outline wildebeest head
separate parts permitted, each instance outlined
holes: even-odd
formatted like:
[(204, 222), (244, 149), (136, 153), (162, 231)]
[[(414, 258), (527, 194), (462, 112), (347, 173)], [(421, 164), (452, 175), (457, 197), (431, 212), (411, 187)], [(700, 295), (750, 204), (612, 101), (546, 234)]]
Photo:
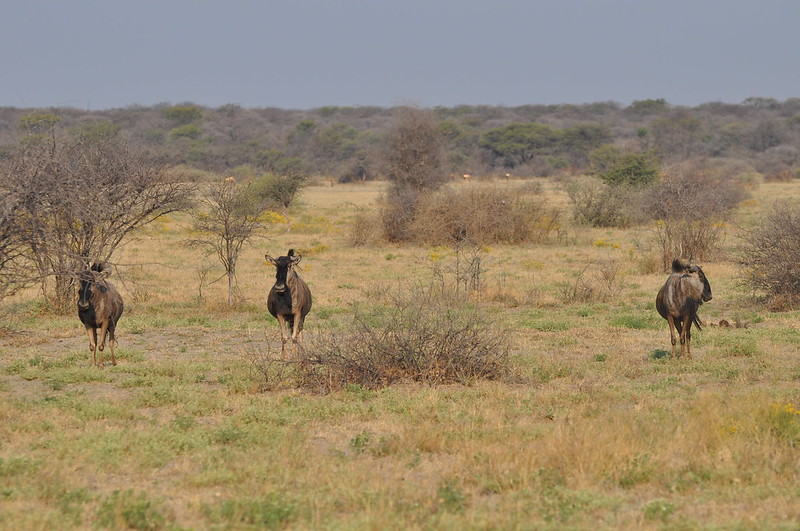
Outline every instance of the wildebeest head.
[(682, 278), (688, 278), (695, 279), (702, 283), (702, 293), (701, 297), (703, 302), (709, 302), (712, 298), (712, 291), (709, 283), (705, 275), (700, 266), (695, 265), (693, 261), (689, 262), (682, 259), (675, 259), (672, 265), (673, 273), (677, 273), (681, 275)]
[(95, 288), (101, 292), (105, 292), (107, 288), (103, 282), (105, 278), (109, 277), (110, 272), (106, 270), (104, 264), (94, 263), (79, 275), (80, 284), (79, 289), (78, 307), (82, 309), (89, 308)]
[(709, 283), (705, 275), (700, 266), (694, 265), (690, 265), (687, 270), (685, 276), (697, 278), (701, 281), (703, 285), (702, 298), (703, 302), (709, 302), (712, 298), (712, 291)]
[(287, 256), (280, 256), (277, 259), (265, 254), (265, 260), (276, 267), (276, 281), (273, 287), (276, 293), (282, 293), (286, 291), (286, 287), (287, 279), (291, 270), (301, 261), (301, 255), (295, 255), (293, 249), (289, 249)]

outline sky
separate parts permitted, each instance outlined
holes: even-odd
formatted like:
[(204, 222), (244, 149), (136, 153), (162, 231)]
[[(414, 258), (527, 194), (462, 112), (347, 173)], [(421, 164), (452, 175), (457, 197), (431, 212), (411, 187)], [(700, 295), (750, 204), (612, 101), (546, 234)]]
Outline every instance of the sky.
[(159, 0), (7, 0), (0, 16), (0, 106), (27, 108), (70, 107), (97, 110), (143, 105), (192, 103), (213, 108), (230, 103), (252, 108), (310, 109), (325, 106), (417, 106), (573, 104), (614, 101), (625, 106), (636, 100), (663, 98), (673, 105), (695, 106), (707, 102), (740, 103), (751, 96), (783, 100), (800, 96), (800, 0)]

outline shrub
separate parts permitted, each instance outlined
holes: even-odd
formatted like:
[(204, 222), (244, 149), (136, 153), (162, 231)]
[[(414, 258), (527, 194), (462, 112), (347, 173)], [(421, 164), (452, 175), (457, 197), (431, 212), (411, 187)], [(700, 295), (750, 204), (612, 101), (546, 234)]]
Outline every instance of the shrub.
[(478, 245), (494, 243), (543, 243), (559, 226), (559, 211), (545, 204), (544, 200), (515, 190), (505, 190), (486, 188), (472, 188), (465, 190), (445, 189), (421, 199), (417, 208), (416, 216), (410, 226), (410, 238), (418, 243), (436, 245), (465, 241)]
[(378, 238), (379, 228), (379, 220), (374, 216), (369, 213), (361, 211), (356, 214), (350, 227), (349, 236), (349, 241), (350, 245), (355, 247), (367, 245), (371, 243)]
[(612, 186), (605, 184), (597, 179), (589, 178), (568, 183), (565, 188), (573, 207), (573, 218), (578, 224), (599, 227), (613, 227), (624, 228), (629, 226), (633, 223), (635, 212), (630, 206), (635, 202), (634, 198), (638, 196), (638, 190), (628, 186)]
[(701, 260), (708, 259), (723, 241), (725, 225), (736, 205), (748, 196), (740, 182), (725, 178), (700, 166), (691, 165), (668, 174), (661, 182), (648, 189), (643, 195), (641, 205), (642, 211), (656, 221), (654, 232), (661, 255), (663, 267), (667, 269), (675, 257), (685, 257)]
[(590, 173), (596, 176), (606, 183), (612, 186), (646, 186), (656, 181), (659, 175), (659, 165), (658, 161), (652, 152), (636, 153), (626, 153), (614, 145), (604, 145), (592, 151), (589, 155), (591, 166)]
[(398, 242), (409, 241), (411, 238), (410, 226), (416, 215), (417, 206), (419, 198), (419, 192), (410, 188), (391, 188), (384, 199), (380, 213), (383, 230), (383, 235), (385, 239), (391, 242)]
[(314, 361), (298, 364), (298, 382), (301, 387), (318, 392), (326, 392), (352, 385), (367, 389), (375, 389), (405, 381), (421, 382), (429, 384), (469, 383), (478, 379), (500, 379), (506, 375), (508, 368), (509, 344), (506, 336), (488, 323), (483, 313), (463, 299), (430, 287), (419, 286), (410, 288), (407, 294), (391, 297), (369, 311), (357, 310), (348, 334), (332, 334), (315, 338), (303, 352), (304, 358)]
[(746, 232), (745, 241), (739, 261), (742, 268), (742, 276), (744, 283), (756, 291), (762, 292), (783, 305), (796, 306), (800, 303), (800, 208), (786, 204), (779, 204), (769, 211), (753, 228)]

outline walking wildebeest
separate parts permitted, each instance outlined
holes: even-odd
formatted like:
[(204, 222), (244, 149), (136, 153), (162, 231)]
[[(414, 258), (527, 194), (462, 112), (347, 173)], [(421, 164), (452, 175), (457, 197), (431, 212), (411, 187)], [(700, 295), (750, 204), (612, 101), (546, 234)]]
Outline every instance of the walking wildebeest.
[[(103, 366), (103, 353), (107, 334), (112, 357), (112, 364), (116, 366), (115, 351), (115, 329), (118, 321), (123, 312), (123, 300), (113, 284), (104, 279), (111, 273), (105, 269), (105, 265), (95, 263), (80, 274), (79, 278), (80, 282), (78, 304), (78, 315), (86, 330), (89, 340), (89, 344), (92, 356), (92, 365)], [(100, 328), (100, 342), (98, 347), (97, 328)], [(100, 353), (96, 362), (96, 351), (99, 347)]]
[(677, 339), (676, 329), (680, 340), (680, 357), (685, 353), (691, 360), (691, 327), (693, 323), (701, 330), (701, 322), (697, 314), (699, 306), (712, 299), (712, 293), (710, 285), (701, 268), (682, 259), (674, 259), (672, 266), (672, 272), (663, 287), (659, 290), (656, 300), (657, 312), (669, 322), (672, 347), (671, 357), (675, 356)]
[(278, 320), (280, 327), (283, 353), (288, 339), (286, 329), (287, 323), (291, 330), (291, 340), (296, 343), (302, 336), (304, 320), (312, 306), (312, 298), (310, 290), (294, 269), (301, 259), (301, 255), (295, 255), (293, 249), (289, 249), (287, 256), (281, 256), (276, 259), (268, 255), (264, 255), (267, 261), (276, 267), (276, 281), (268, 294), (267, 305), (269, 312)]

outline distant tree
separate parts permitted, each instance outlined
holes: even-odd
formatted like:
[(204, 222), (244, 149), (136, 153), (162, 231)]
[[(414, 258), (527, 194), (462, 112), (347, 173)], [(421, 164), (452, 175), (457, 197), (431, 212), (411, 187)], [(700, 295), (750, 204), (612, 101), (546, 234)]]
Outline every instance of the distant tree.
[(351, 126), (341, 123), (336, 123), (318, 132), (310, 141), (309, 152), (310, 157), (317, 161), (317, 166), (320, 171), (329, 171), (338, 164), (352, 158), (359, 148), (359, 131)]
[(650, 128), (652, 132), (656, 149), (661, 157), (671, 157), (686, 160), (699, 153), (703, 131), (703, 121), (698, 117), (689, 115), (683, 112), (676, 114), (658, 118), (653, 121)]
[(96, 141), (108, 138), (116, 137), (122, 129), (122, 127), (108, 120), (101, 120), (88, 123), (71, 130), (71, 133), (88, 141)]
[(445, 182), (443, 141), (440, 130), (431, 112), (415, 108), (405, 108), (401, 111), (398, 123), (389, 134), (385, 162), (385, 172), (395, 188), (410, 189), (417, 191), (435, 189)]
[(604, 125), (596, 123), (583, 123), (562, 130), (558, 144), (558, 151), (568, 158), (568, 159), (573, 166), (584, 166), (588, 164), (589, 159), (588, 154), (593, 150), (611, 141), (612, 137), (608, 128)]
[(508, 167), (513, 167), (531, 162), (536, 156), (551, 153), (561, 138), (559, 132), (548, 125), (536, 123), (514, 123), (490, 130), (484, 133), (479, 145), (488, 150), (492, 155), (496, 164)]
[(278, 210), (286, 220), (288, 230), (292, 229), (288, 213), (290, 208), (308, 182), (308, 176), (303, 171), (291, 171), (281, 175), (267, 174), (256, 180), (252, 185), (250, 193), (259, 205)]
[(179, 139), (183, 138), (193, 140), (199, 139), (202, 135), (202, 129), (197, 125), (192, 123), (180, 125), (172, 129), (169, 134), (170, 138), (175, 139)]
[(290, 155), (297, 156), (303, 155), (308, 145), (312, 140), (317, 129), (317, 123), (309, 119), (304, 119), (297, 124), (294, 129), (287, 134), (285, 141), (287, 149)]
[(39, 135), (52, 132), (54, 126), (62, 120), (60, 116), (50, 113), (34, 113), (23, 116), (19, 119), (18, 126), (19, 129), (30, 135)]
[(774, 98), (758, 97), (748, 97), (741, 103), (745, 106), (761, 109), (776, 109), (780, 107), (780, 102)]
[(776, 120), (764, 120), (755, 125), (749, 133), (748, 138), (748, 145), (753, 151), (762, 152), (774, 147), (781, 145), (786, 137), (786, 132), (784, 124)]
[(638, 114), (644, 115), (664, 113), (670, 108), (667, 100), (661, 98), (657, 99), (634, 100), (628, 108), (629, 111)]
[(401, 110), (397, 123), (388, 136), (384, 162), (385, 172), (392, 185), (386, 197), (382, 215), (385, 235), (392, 241), (402, 241), (410, 238), (409, 229), (416, 212), (421, 192), (438, 189), (447, 179), (444, 169), (444, 152), (441, 131), (431, 111), (408, 107)]
[(651, 152), (639, 153), (627, 153), (612, 145), (606, 145), (592, 151), (589, 156), (591, 163), (590, 174), (595, 175), (608, 185), (615, 186), (621, 185), (641, 187), (651, 184), (657, 180), (659, 175), (659, 166), (658, 161)]
[(162, 115), (167, 119), (171, 121), (178, 126), (190, 124), (199, 121), (203, 118), (204, 114), (203, 110), (197, 106), (189, 105), (179, 105), (162, 109)]

